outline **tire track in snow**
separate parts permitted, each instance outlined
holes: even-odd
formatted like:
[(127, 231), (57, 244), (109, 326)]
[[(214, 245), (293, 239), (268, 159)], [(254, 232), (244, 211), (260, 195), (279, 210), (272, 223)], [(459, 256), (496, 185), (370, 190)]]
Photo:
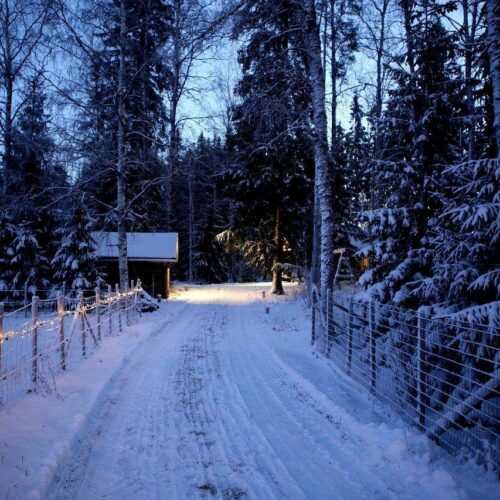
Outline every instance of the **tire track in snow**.
[(256, 291), (236, 288), (219, 293), (213, 288), (199, 289), (186, 295), (187, 304), (180, 308), (175, 319), (160, 334), (153, 336), (133, 354), (128, 364), (124, 365), (94, 411), (81, 438), (62, 467), (49, 492), (48, 498), (241, 498), (395, 498), (396, 493), (390, 484), (399, 481), (397, 492), (416, 491), (394, 464), (374, 464), (363, 458), (364, 446), (375, 446), (368, 437), (366, 442), (344, 433), (342, 423), (336, 421), (333, 401), (331, 407), (312, 389), (264, 343), (260, 330), (271, 333), (271, 326), (263, 324), (261, 307), (250, 303)]
[(224, 362), (227, 339), (224, 314), (221, 320), (209, 325), (204, 333), (192, 340), (200, 346), (200, 350), (190, 349), (199, 354), (192, 359), (197, 359), (197, 375), (204, 381), (202, 398), (198, 413), (199, 428), (196, 432), (206, 447), (210, 465), (209, 469), (212, 478), (205, 486), (207, 490), (226, 498), (238, 498), (244, 495), (258, 496), (260, 498), (272, 498), (276, 492), (268, 469), (277, 468), (268, 461), (265, 467), (257, 467), (250, 451), (255, 448), (257, 433), (254, 425), (249, 425), (248, 413), (244, 414), (237, 409), (241, 403), (236, 384), (228, 382), (234, 378), (234, 374), (228, 371), (229, 365)]
[(169, 480), (168, 473), (171, 457), (167, 451), (170, 445), (164, 438), (176, 433), (169, 432), (170, 421), (165, 416), (165, 408), (170, 402), (164, 400), (171, 382), (170, 362), (178, 357), (178, 350), (183, 333), (192, 329), (192, 323), (196, 323), (198, 316), (188, 314), (186, 305), (161, 333), (150, 337), (133, 356), (133, 360), (123, 366), (103, 399), (90, 417), (85, 430), (73, 448), (73, 452), (62, 466), (47, 495), (50, 498), (118, 498), (124, 491), (128, 494), (137, 493), (146, 498), (154, 498), (168, 487)]
[[(254, 310), (243, 306), (238, 322), (234, 326), (234, 351), (236, 355), (233, 359), (234, 370), (240, 372), (236, 378), (241, 384), (241, 391), (249, 406), (254, 408), (254, 413), (264, 433), (275, 450), (276, 455), (283, 457), (282, 461), (288, 463), (289, 475), (295, 478), (307, 498), (331, 498), (332, 492), (337, 496), (363, 498), (368, 495), (372, 498), (391, 496), (386, 486), (376, 475), (370, 476), (363, 465), (359, 463), (359, 458), (346, 447), (345, 438), (339, 431), (336, 422), (315, 411), (311, 401), (305, 401), (297, 387), (287, 383), (288, 374), (279, 370), (273, 362), (270, 349), (249, 332), (248, 325), (255, 325)], [(242, 338), (245, 338), (245, 349), (238, 349), (242, 344)], [(300, 464), (294, 460), (294, 456), (300, 456)]]

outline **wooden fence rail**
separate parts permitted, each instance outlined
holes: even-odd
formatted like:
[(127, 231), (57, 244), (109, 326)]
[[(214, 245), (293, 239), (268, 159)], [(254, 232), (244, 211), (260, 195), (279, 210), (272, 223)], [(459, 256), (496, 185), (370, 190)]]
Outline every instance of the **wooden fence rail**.
[[(76, 297), (64, 296), (60, 291), (55, 299), (40, 299), (37, 295), (32, 296), (30, 306), (24, 305), (17, 310), (6, 312), (4, 304), (0, 301), (0, 408), (27, 392), (36, 391), (50, 379), (55, 372), (64, 370), (90, 355), (101, 343), (104, 331), (109, 336), (123, 332), (123, 322), (128, 326), (139, 318), (139, 303), (142, 289), (139, 281), (122, 291), (116, 286), (114, 293), (109, 286), (106, 294), (97, 289), (86, 295), (82, 292)], [(118, 317), (113, 321), (114, 316)]]

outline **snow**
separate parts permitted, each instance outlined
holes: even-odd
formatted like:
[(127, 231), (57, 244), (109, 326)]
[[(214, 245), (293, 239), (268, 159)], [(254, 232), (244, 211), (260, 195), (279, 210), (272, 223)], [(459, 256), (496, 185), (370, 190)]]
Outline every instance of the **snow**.
[[(127, 251), (129, 260), (155, 260), (176, 262), (178, 258), (178, 233), (135, 233), (127, 233)], [(108, 258), (118, 258), (118, 233), (114, 232), (93, 232), (92, 236), (96, 242), (96, 252), (99, 257)]]
[(193, 498), (209, 496), (235, 498), (245, 495), (251, 498), (464, 498), (468, 497), (499, 498), (499, 485), (476, 468), (460, 466), (443, 457), (443, 453), (423, 435), (409, 429), (370, 399), (331, 363), (312, 354), (310, 347), (310, 316), (295, 287), (287, 286), (288, 297), (261, 297), (268, 284), (257, 284), (193, 287), (162, 306), (159, 312), (144, 316), (144, 326), (120, 337), (108, 338), (100, 350), (69, 372), (57, 376), (57, 395), (28, 395), (0, 412), (0, 498)]

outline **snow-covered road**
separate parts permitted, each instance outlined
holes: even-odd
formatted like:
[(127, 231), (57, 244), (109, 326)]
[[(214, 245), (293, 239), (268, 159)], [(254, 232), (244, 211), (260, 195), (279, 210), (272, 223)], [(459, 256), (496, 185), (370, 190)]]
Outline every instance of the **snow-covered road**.
[(265, 314), (260, 285), (203, 287), (190, 290), (167, 305), (174, 311), (174, 320), (143, 343), (120, 369), (92, 412), (81, 435), (60, 467), (47, 493), (47, 498), (116, 498), (125, 499), (221, 497), (230, 498), (461, 498), (463, 493), (452, 476), (442, 467), (431, 462), (428, 441), (415, 433), (387, 425), (372, 404), (336, 374), (328, 364), (312, 355), (308, 346), (307, 318), (299, 300), (265, 299), (266, 305), (274, 301), (269, 315)]

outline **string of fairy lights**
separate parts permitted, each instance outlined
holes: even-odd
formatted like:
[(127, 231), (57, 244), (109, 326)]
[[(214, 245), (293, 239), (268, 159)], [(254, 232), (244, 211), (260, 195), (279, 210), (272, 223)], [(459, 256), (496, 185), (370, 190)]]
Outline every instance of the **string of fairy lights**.
[(19, 338), (31, 337), (37, 329), (43, 326), (47, 327), (47, 333), (58, 329), (65, 316), (85, 314), (97, 309), (99, 307), (109, 307), (113, 304), (117, 303), (121, 300), (132, 297), (143, 290), (140, 286), (133, 289), (123, 292), (116, 291), (111, 295), (101, 298), (97, 302), (94, 298), (92, 303), (86, 305), (79, 299), (70, 299), (78, 304), (76, 308), (71, 310), (65, 310), (61, 312), (55, 312), (53, 316), (47, 319), (37, 318), (34, 322), (30, 321), (25, 324), (21, 329), (7, 331), (0, 338), (0, 345), (14, 337)]

